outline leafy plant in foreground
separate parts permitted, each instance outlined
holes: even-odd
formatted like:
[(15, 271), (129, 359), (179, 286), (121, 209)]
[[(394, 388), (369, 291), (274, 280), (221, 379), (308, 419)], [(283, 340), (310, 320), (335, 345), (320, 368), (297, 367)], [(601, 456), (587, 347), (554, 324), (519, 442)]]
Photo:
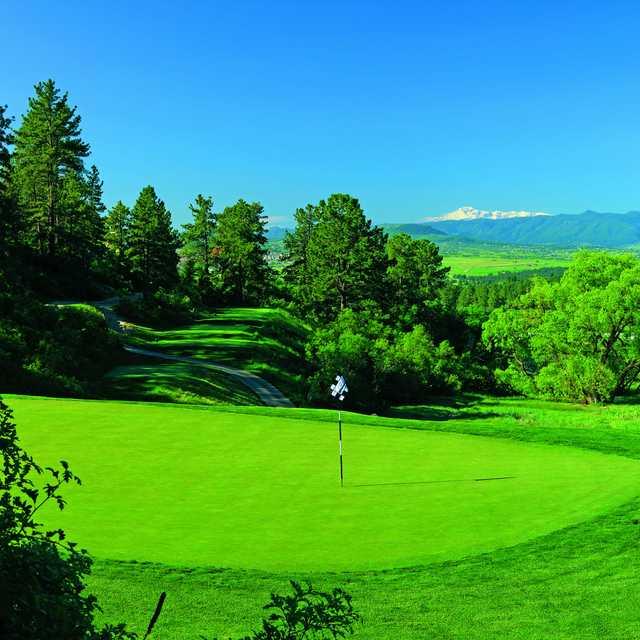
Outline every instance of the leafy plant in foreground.
[[(340, 588), (334, 588), (330, 593), (314, 589), (310, 582), (304, 585), (291, 580), (292, 594), (288, 595), (271, 594), (271, 599), (263, 608), (271, 613), (262, 622), (262, 628), (241, 640), (325, 640), (343, 638), (353, 634), (354, 625), (362, 619), (352, 608), (352, 596)], [(207, 640), (202, 635), (201, 640)]]

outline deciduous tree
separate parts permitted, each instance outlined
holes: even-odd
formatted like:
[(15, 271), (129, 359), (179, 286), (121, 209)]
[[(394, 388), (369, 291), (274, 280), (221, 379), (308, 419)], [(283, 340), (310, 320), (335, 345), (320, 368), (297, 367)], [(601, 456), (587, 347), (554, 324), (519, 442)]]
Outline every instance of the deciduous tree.
[(640, 260), (633, 255), (613, 255), (602, 252), (582, 251), (577, 254), (559, 282), (553, 283), (541, 280), (511, 308), (495, 310), (484, 325), (483, 334), (485, 342), (503, 356), (504, 362), (497, 370), (496, 375), (514, 389), (526, 393), (538, 393), (557, 398), (590, 402), (610, 401), (629, 390), (640, 377)]

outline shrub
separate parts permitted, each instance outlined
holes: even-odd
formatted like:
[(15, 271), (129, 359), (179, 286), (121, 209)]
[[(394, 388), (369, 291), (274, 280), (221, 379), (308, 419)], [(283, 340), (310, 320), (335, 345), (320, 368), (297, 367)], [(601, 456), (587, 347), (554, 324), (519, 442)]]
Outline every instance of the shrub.
[(169, 292), (161, 289), (149, 297), (139, 298), (124, 298), (117, 304), (117, 311), (126, 318), (137, 322), (159, 325), (169, 326), (188, 322), (194, 315), (194, 305), (187, 295), (175, 292)]

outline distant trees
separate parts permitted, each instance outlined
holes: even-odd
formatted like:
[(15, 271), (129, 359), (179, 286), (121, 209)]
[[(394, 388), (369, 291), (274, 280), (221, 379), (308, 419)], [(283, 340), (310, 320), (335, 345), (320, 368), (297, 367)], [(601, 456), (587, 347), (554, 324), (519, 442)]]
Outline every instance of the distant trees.
[(142, 189), (132, 209), (128, 230), (127, 257), (131, 266), (131, 274), (135, 284), (148, 294), (154, 292), (161, 288), (171, 288), (178, 282), (177, 267), (178, 261), (177, 250), (179, 243), (178, 237), (172, 226), (170, 213), (162, 200), (158, 198), (154, 188), (149, 185)]
[(640, 377), (640, 259), (630, 255), (613, 255), (602, 252), (580, 251), (558, 283), (537, 280), (531, 290), (510, 307), (495, 309), (484, 326), (484, 341), (504, 358), (496, 373), (498, 378), (512, 389), (521, 393), (546, 395), (554, 398), (590, 402), (610, 401), (629, 390)]
[(262, 302), (268, 294), (271, 284), (272, 272), (266, 260), (266, 218), (262, 204), (257, 202), (249, 203), (241, 199), (237, 203), (226, 208), (215, 216), (215, 235), (214, 261), (223, 299), (230, 302), (242, 304)]

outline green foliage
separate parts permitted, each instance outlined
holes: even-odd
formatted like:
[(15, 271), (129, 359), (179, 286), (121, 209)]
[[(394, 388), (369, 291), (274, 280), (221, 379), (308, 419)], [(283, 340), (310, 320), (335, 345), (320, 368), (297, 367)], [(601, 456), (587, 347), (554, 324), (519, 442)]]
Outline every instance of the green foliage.
[(63, 238), (74, 231), (77, 212), (69, 198), (69, 185), (64, 183), (74, 176), (79, 176), (84, 170), (83, 158), (89, 154), (89, 145), (81, 140), (80, 117), (76, 112), (76, 108), (69, 105), (67, 93), (61, 95), (53, 80), (48, 80), (35, 85), (35, 96), (29, 99), (29, 108), (16, 132), (14, 157), (15, 179), (20, 205), (27, 215), (27, 240), (42, 255), (54, 256), (66, 250)]
[(284, 254), (283, 259), (286, 263), (284, 270), (284, 275), (292, 296), (301, 310), (308, 310), (312, 308), (312, 285), (309, 248), (317, 220), (317, 207), (309, 203), (305, 208), (298, 208), (294, 215), (296, 225), (293, 232), (286, 232), (283, 240)]
[(29, 297), (6, 294), (0, 298), (0, 385), (7, 391), (17, 391), (68, 395), (83, 395), (91, 392), (107, 370), (111, 369), (117, 356), (118, 338), (108, 330), (103, 315), (93, 307), (82, 305), (55, 307), (42, 305)]
[(194, 203), (188, 206), (193, 214), (193, 222), (183, 225), (182, 244), (181, 255), (184, 259), (183, 274), (187, 273), (185, 280), (196, 286), (198, 291), (205, 301), (211, 301), (213, 297), (214, 283), (212, 268), (213, 258), (213, 251), (215, 244), (215, 217), (213, 213), (213, 199), (199, 194)]
[(131, 222), (131, 211), (120, 199), (109, 211), (104, 220), (105, 232), (105, 244), (108, 250), (111, 264), (110, 265), (111, 270), (117, 280), (126, 282), (130, 277), (130, 266), (127, 254), (129, 247), (129, 230)]
[(431, 320), (437, 312), (437, 306), (440, 290), (446, 285), (449, 268), (445, 267), (437, 246), (429, 240), (423, 239), (413, 240), (408, 234), (399, 234), (389, 238), (386, 245), (389, 264), (387, 270), (388, 286), (391, 292), (392, 301), (391, 306), (392, 312), (397, 322), (408, 327)]
[(241, 199), (237, 203), (224, 209), (221, 213), (215, 215), (215, 247), (213, 253), (218, 285), (224, 299), (229, 302), (240, 304), (255, 304), (264, 301), (272, 285), (272, 272), (266, 261), (266, 218), (263, 214), (264, 208), (259, 202), (249, 203)]
[(187, 322), (193, 317), (194, 311), (193, 305), (188, 296), (175, 291), (167, 291), (161, 288), (152, 294), (145, 297), (130, 297), (124, 298), (117, 304), (117, 311), (128, 319), (138, 322), (147, 323), (163, 326), (171, 326)]
[(13, 141), (11, 126), (12, 119), (6, 115), (6, 106), (0, 105), (0, 278), (4, 275), (3, 271), (7, 268), (8, 248), (16, 242), (17, 225), (15, 205), (11, 188), (11, 167), (9, 147)]
[(178, 259), (177, 253), (178, 243), (177, 235), (172, 227), (170, 214), (163, 201), (159, 199), (153, 187), (149, 185), (142, 189), (131, 212), (128, 246), (126, 254), (131, 266), (131, 273), (134, 283), (146, 293), (153, 293), (160, 288), (171, 289), (178, 281), (177, 269)]
[(360, 616), (353, 609), (351, 596), (342, 589), (336, 588), (329, 592), (314, 589), (310, 582), (303, 586), (295, 581), (289, 581), (293, 594), (287, 595), (271, 594), (271, 600), (263, 608), (271, 614), (262, 623), (262, 628), (242, 640), (323, 640), (343, 638), (353, 634), (355, 624), (360, 620)]
[(133, 638), (122, 625), (99, 630), (94, 627), (93, 617), (98, 608), (96, 597), (84, 593), (86, 577), (90, 572), (91, 561), (86, 551), (68, 541), (62, 529), (47, 529), (35, 519), (37, 513), (52, 503), (62, 510), (66, 503), (59, 491), (64, 484), (81, 483), (63, 459), (58, 467), (43, 468), (20, 446), (11, 410), (0, 399), (0, 604), (0, 636), (6, 640), (39, 640), (43, 638), (101, 640)]
[(385, 272), (387, 264), (385, 249), (386, 237), (381, 228), (375, 227), (365, 215), (357, 199), (346, 194), (333, 194), (326, 201), (322, 199), (317, 206), (299, 210), (296, 217), (298, 225), (294, 234), (290, 234), (285, 241), (289, 252), (286, 258), (292, 266), (284, 273), (290, 283), (298, 305), (318, 318), (333, 319), (342, 311), (348, 308), (357, 308), (367, 300), (380, 301), (384, 293)]
[(390, 327), (373, 307), (359, 313), (349, 309), (342, 312), (334, 322), (315, 330), (307, 345), (307, 357), (314, 371), (309, 380), (309, 399), (318, 404), (327, 404), (329, 386), (338, 371), (347, 378), (350, 391), (346, 405), (366, 410), (381, 410), (394, 403), (421, 402), (435, 393), (444, 393), (460, 390), (466, 373), (464, 363), (446, 340), (436, 345), (424, 326), (418, 325), (408, 332)]
[(580, 251), (558, 283), (540, 281), (510, 309), (495, 309), (484, 326), (484, 341), (503, 355), (504, 363), (496, 375), (515, 390), (525, 393), (540, 393), (554, 398), (592, 402), (610, 401), (632, 388), (640, 373), (640, 260), (630, 255), (615, 255), (598, 252)]

